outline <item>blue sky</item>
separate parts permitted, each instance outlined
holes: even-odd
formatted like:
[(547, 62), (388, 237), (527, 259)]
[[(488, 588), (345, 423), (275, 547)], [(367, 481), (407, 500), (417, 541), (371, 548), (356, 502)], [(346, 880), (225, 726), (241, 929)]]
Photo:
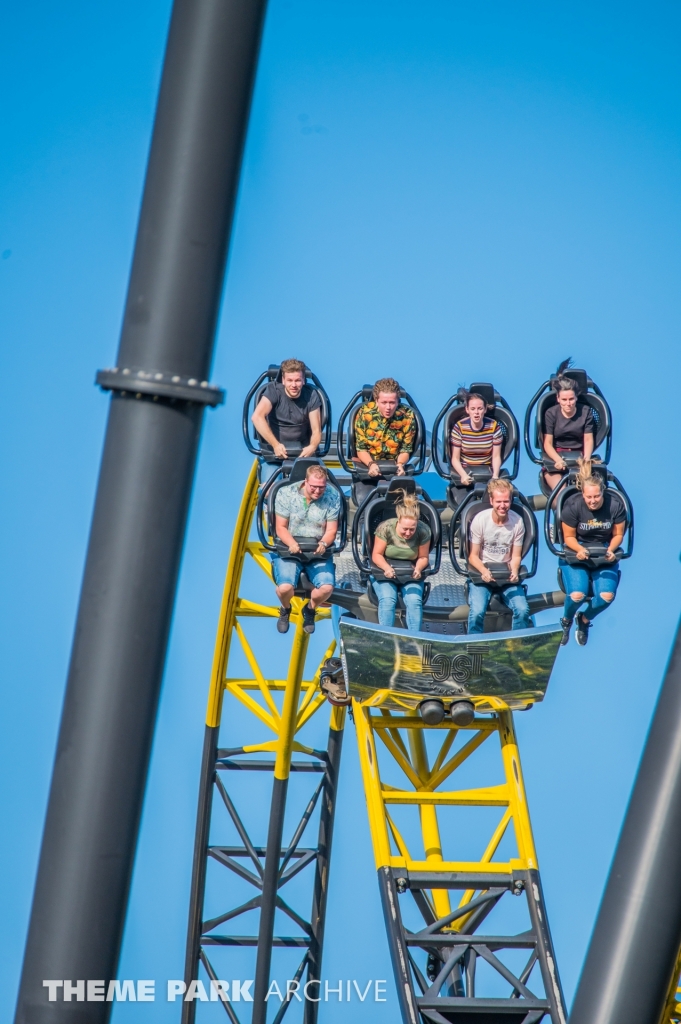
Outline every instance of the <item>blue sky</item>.
[[(545, 704), (517, 720), (532, 816), (559, 965), (569, 999), (573, 993), (678, 616), (679, 532), (662, 524), (678, 500), (678, 476), (673, 459), (679, 368), (680, 197), (679, 7), (673, 3), (522, 2), (270, 0), (212, 378), (228, 389), (228, 404), (206, 418), (119, 977), (173, 978), (181, 975), (197, 781), (207, 685), (222, 583), (234, 519), (250, 460), (240, 438), (241, 396), (265, 364), (293, 354), (305, 359), (325, 381), (337, 414), (355, 387), (390, 372), (408, 386), (429, 421), (459, 384), (491, 379), (522, 418), (526, 402), (560, 359), (570, 354), (600, 382), (615, 416), (613, 467), (630, 491), (637, 512), (637, 542), (615, 606), (597, 623), (586, 651), (571, 644), (561, 655)], [(92, 385), (95, 370), (114, 362), (169, 13), (168, 2), (37, 2), (29, 7), (4, 4), (0, 37), (0, 284), (3, 322), (1, 430), (2, 686), (0, 808), (5, 840), (0, 849), (0, 1014), (7, 1019), (14, 1004), (108, 402)], [(351, 729), (347, 741), (332, 880), (327, 953), (339, 976), (390, 977)], [(160, 1001), (143, 1009), (150, 1023), (177, 1020), (173, 1008)], [(556, 564), (542, 551), (537, 588), (553, 588)], [(357, 1020), (394, 1021), (390, 1002), (358, 1012)], [(363, 917), (362, 941), (346, 940), (353, 905)], [(524, 457), (519, 482), (528, 493), (535, 489), (535, 471)], [(350, 1020), (346, 1007), (329, 1004), (328, 1021)], [(119, 1005), (114, 1021), (134, 1019)]]

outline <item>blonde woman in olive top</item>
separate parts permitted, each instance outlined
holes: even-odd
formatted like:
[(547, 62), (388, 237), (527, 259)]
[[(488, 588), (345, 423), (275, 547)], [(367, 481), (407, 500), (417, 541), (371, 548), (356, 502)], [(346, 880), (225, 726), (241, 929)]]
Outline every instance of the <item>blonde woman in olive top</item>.
[(430, 527), (420, 520), (419, 503), (415, 495), (409, 495), (402, 491), (403, 499), (396, 507), (396, 517), (380, 523), (376, 530), (371, 560), (387, 577), (385, 581), (377, 581), (372, 576), (372, 584), (378, 599), (378, 617), (380, 625), (393, 626), (398, 594), (395, 569), (386, 559), (409, 561), (413, 564), (411, 579), (402, 585), (402, 594), (406, 610), (407, 630), (417, 632), (421, 629), (423, 610), (423, 587), (422, 572), (428, 566), (431, 535)]

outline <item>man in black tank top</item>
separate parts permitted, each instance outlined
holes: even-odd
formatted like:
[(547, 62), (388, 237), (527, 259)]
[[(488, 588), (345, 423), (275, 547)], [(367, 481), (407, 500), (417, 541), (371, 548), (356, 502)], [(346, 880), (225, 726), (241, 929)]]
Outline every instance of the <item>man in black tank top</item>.
[(252, 421), (262, 441), (272, 449), (274, 459), (286, 459), (291, 454), (308, 457), (314, 454), (321, 440), (321, 400), (318, 391), (305, 383), (306, 365), (299, 360), (289, 359), (281, 363), (281, 382), (273, 381), (267, 385), (252, 415)]

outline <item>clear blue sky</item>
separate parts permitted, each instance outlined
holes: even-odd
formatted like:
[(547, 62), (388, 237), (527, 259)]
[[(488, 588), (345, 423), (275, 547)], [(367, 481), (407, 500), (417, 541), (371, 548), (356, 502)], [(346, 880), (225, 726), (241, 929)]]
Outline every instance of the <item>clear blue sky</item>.
[[(563, 356), (573, 355), (605, 389), (614, 411), (614, 467), (630, 491), (637, 511), (637, 546), (614, 607), (596, 625), (587, 651), (572, 644), (561, 654), (546, 702), (517, 722), (549, 912), (566, 993), (572, 996), (678, 615), (679, 537), (673, 523), (679, 496), (676, 450), (680, 299), (679, 5), (675, 3), (460, 2), (456, 0), (272, 0), (266, 28), (213, 375), (229, 391), (227, 407), (207, 414), (119, 977), (180, 977), (205, 698), (222, 582), (235, 514), (250, 460), (240, 439), (241, 396), (263, 366), (288, 355), (302, 356), (325, 380), (337, 411), (357, 385), (390, 372), (406, 384), (429, 420), (459, 383), (492, 379), (521, 417), (527, 400)], [(8, 1020), (15, 998), (108, 401), (92, 384), (95, 370), (114, 362), (169, 13), (167, 0), (36, 3), (3, 6), (0, 39), (0, 287), (2, 295), (2, 711), (0, 718), (0, 1017)], [(327, 953), (340, 977), (391, 977), (350, 730), (339, 812)], [(178, 1012), (158, 1001), (134, 1012), (117, 1007), (114, 1021), (174, 1022)], [(357, 1020), (394, 1022), (395, 1001), (356, 1013)], [(353, 904), (362, 918), (362, 940), (347, 942), (343, 930)], [(544, 550), (537, 585), (553, 589), (556, 565)], [(519, 483), (534, 491), (535, 471), (524, 458)], [(350, 1020), (346, 1008), (329, 1006), (328, 1021)]]

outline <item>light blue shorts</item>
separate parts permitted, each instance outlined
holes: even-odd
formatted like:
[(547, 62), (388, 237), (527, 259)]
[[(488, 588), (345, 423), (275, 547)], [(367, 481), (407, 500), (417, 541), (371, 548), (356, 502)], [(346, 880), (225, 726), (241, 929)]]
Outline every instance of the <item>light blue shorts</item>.
[(313, 587), (317, 588), (327, 585), (335, 586), (335, 569), (332, 556), (328, 556), (323, 559), (305, 563), (293, 558), (284, 558), (273, 552), (271, 556), (274, 580), (277, 586), (287, 584), (297, 587), (303, 568)]

